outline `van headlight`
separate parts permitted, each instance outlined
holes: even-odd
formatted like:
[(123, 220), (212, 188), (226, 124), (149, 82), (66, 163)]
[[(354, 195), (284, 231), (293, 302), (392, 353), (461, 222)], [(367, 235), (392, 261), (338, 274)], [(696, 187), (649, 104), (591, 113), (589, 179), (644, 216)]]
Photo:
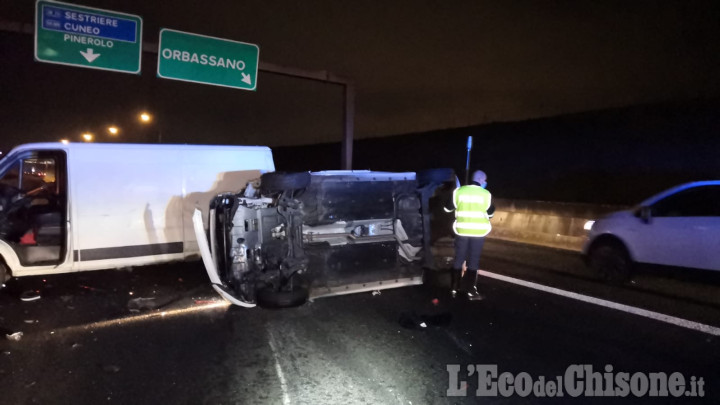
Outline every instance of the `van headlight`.
[(595, 221), (593, 220), (589, 220), (584, 224), (584, 228), (586, 231), (590, 231), (595, 223)]

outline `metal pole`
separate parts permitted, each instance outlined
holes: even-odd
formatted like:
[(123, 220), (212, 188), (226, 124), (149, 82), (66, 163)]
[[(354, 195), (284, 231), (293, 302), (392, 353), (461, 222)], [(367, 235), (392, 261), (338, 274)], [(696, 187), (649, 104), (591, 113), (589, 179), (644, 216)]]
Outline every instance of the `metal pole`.
[(341, 143), (341, 168), (344, 170), (352, 170), (352, 164), (354, 129), (355, 93), (354, 83), (348, 79), (340, 77), (326, 71), (308, 71), (296, 68), (283, 66), (265, 62), (259, 62), (259, 70), (270, 73), (319, 81), (334, 84), (342, 85), (344, 88), (344, 118), (343, 137)]
[(344, 135), (342, 141), (341, 164), (341, 169), (346, 170), (352, 170), (353, 147), (354, 127), (354, 98), (355, 94), (354, 85), (351, 83), (345, 83), (345, 100), (344, 119), (345, 123), (344, 128)]
[(465, 181), (465, 185), (471, 184), (469, 182), (469, 176), (470, 164), (472, 145), (472, 136), (468, 136), (467, 143), (467, 156), (466, 160), (465, 177)]

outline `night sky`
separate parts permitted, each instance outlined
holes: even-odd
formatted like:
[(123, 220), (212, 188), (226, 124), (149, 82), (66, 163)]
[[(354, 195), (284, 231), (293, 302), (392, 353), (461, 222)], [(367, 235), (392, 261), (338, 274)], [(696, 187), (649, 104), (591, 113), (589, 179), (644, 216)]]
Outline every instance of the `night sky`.
[[(86, 0), (81, 4), (143, 16), (145, 42), (157, 42), (158, 30), (163, 27), (259, 44), (261, 61), (310, 70), (325, 70), (353, 80), (357, 86), (355, 138), (363, 138), (524, 119), (673, 100), (720, 97), (720, 8), (717, 1), (388, 1), (188, 1)], [(120, 141), (151, 142), (161, 135), (163, 142), (292, 145), (339, 141), (342, 133), (342, 89), (338, 86), (261, 73), (257, 93), (155, 78), (156, 54), (144, 53), (141, 76), (37, 63), (32, 60), (33, 35), (0, 32), (0, 53), (2, 60), (0, 122), (0, 150), (29, 141), (53, 141), (65, 137), (75, 140), (83, 130), (98, 133), (98, 140), (110, 140), (101, 129), (112, 123), (121, 127)], [(32, 23), (34, 1), (0, 1), (0, 20)], [(158, 116), (152, 127), (140, 127), (135, 121), (136, 113), (145, 108)]]

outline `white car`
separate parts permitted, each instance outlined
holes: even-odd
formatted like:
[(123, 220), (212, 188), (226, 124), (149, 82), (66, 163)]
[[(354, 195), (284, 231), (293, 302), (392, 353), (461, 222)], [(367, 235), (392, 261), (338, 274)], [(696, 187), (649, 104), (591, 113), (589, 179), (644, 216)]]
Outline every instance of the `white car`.
[(613, 213), (595, 222), (590, 229), (583, 251), (588, 264), (609, 279), (619, 280), (626, 279), (630, 274), (634, 263), (643, 263), (720, 271), (720, 180), (716, 181), (700, 181), (680, 185), (649, 198), (633, 209)]

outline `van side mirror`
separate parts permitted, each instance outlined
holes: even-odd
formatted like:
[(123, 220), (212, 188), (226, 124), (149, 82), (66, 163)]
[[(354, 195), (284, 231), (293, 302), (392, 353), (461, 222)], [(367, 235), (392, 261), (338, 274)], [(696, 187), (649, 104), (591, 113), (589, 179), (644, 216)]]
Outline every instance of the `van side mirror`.
[(643, 223), (648, 224), (650, 223), (652, 216), (652, 212), (651, 207), (647, 206), (642, 206), (639, 211), (639, 216)]

